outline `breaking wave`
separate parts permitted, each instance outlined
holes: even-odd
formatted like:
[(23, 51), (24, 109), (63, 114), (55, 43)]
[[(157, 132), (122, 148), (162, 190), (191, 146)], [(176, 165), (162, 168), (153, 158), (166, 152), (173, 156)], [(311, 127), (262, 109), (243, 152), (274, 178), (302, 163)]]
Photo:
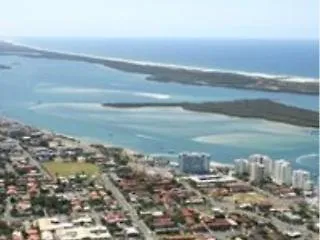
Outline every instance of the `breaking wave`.
[(173, 64), (169, 64), (149, 61), (139, 61), (131, 59), (116, 58), (112, 57), (108, 57), (93, 55), (81, 53), (77, 53), (65, 51), (57, 51), (44, 48), (35, 47), (15, 42), (9, 41), (2, 41), (15, 46), (19, 46), (28, 48), (32, 50), (45, 52), (50, 53), (65, 54), (63, 55), (78, 57), (84, 57), (104, 61), (102, 60), (110, 61), (135, 64), (142, 66), (149, 66), (162, 67), (171, 69), (184, 70), (204, 72), (221, 73), (228, 73), (235, 74), (257, 78), (272, 79), (281, 81), (300, 82), (313, 82), (320, 80), (317, 78), (312, 78), (296, 76), (286, 75), (282, 74), (278, 75), (270, 74), (255, 72), (249, 72), (237, 70), (231, 70), (210, 68), (191, 66)]

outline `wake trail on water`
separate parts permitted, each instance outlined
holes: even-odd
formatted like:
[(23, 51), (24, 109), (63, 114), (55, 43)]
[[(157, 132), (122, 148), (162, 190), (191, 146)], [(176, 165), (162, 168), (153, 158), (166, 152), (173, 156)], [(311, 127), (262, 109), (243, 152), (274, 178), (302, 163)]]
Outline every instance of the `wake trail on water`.
[[(296, 159), (296, 163), (298, 163), (304, 165), (303, 162), (308, 161), (315, 160), (319, 160), (319, 154), (315, 153), (312, 153), (308, 154), (302, 155), (297, 158)], [(319, 161), (315, 161), (318, 162), (319, 164)]]
[(135, 135), (139, 138), (141, 138), (149, 140), (157, 140), (157, 139), (151, 136), (142, 134), (137, 134)]

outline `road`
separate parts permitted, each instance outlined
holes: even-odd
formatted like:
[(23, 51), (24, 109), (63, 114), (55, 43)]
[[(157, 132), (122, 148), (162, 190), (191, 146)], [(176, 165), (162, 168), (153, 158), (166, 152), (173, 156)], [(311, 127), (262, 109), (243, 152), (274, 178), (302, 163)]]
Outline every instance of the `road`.
[(132, 220), (142, 233), (147, 240), (158, 239), (155, 235), (148, 227), (139, 217), (136, 211), (127, 201), (123, 195), (117, 187), (112, 183), (110, 179), (106, 174), (102, 174), (101, 176), (101, 180), (102, 180), (105, 187), (107, 189), (111, 191), (113, 195), (116, 199), (122, 206), (124, 210), (128, 212)]
[(12, 218), (11, 213), (12, 205), (9, 197), (7, 197), (6, 202), (5, 200), (6, 204), (5, 207), (6, 205), (5, 212), (3, 214), (3, 218), (7, 221), (11, 221), (15, 218)]
[(186, 181), (181, 179), (180, 182), (187, 189), (193, 191), (197, 194), (201, 196), (205, 197), (206, 201), (208, 201), (212, 207), (217, 207), (222, 209), (226, 211), (227, 212), (233, 212), (248, 216), (249, 217), (256, 220), (267, 223), (270, 222), (275, 226), (282, 232), (291, 231), (297, 231), (301, 232), (303, 237), (306, 237), (311, 234), (312, 236), (315, 234), (306, 228), (305, 225), (293, 225), (289, 223), (284, 222), (273, 216), (271, 216), (267, 218), (259, 215), (254, 212), (246, 211), (238, 209), (235, 208), (234, 204), (225, 202), (225, 201), (219, 202), (221, 201), (216, 201), (212, 198), (207, 196), (204, 196), (200, 191), (193, 187)]
[(35, 166), (40, 170), (44, 177), (48, 179), (52, 179), (52, 177), (43, 167), (37, 160), (33, 158), (29, 152), (21, 146), (20, 142), (18, 140), (11, 138), (7, 138), (10, 140), (16, 142), (19, 147), (19, 151), (20, 149), (23, 153), (24, 157), (28, 158), (31, 164)]
[(30, 164), (31, 164), (37, 167), (41, 172), (43, 176), (47, 179), (52, 179), (52, 177), (43, 167), (37, 160), (32, 157), (30, 153), (19, 144), (20, 147), (23, 152), (24, 156), (27, 156), (25, 157), (29, 158)]
[(10, 163), (6, 162), (5, 167), (6, 171), (9, 172), (10, 172), (16, 175), (16, 171), (15, 170)]

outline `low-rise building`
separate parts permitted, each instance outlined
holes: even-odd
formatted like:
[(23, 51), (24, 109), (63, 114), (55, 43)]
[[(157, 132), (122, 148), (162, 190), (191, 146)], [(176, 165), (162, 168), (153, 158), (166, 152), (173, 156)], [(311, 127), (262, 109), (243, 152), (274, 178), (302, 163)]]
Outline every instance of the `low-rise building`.
[(194, 175), (189, 177), (189, 180), (194, 183), (197, 187), (207, 187), (214, 186), (218, 184), (222, 184), (234, 182), (237, 180), (234, 177), (226, 175)]
[(61, 229), (71, 228), (74, 226), (73, 223), (63, 221), (56, 217), (51, 217), (53, 218), (41, 218), (37, 220), (36, 219), (36, 224), (41, 232), (46, 231), (53, 231)]
[(301, 223), (302, 221), (302, 219), (299, 215), (295, 214), (291, 213), (293, 212), (286, 211), (288, 212), (283, 212), (281, 216), (280, 217), (284, 220), (290, 223)]
[(112, 237), (108, 230), (105, 226), (92, 226), (90, 227), (75, 227), (64, 229), (60, 229), (56, 231), (56, 236), (58, 240), (81, 240), (85, 239), (98, 240), (104, 240), (111, 239)]

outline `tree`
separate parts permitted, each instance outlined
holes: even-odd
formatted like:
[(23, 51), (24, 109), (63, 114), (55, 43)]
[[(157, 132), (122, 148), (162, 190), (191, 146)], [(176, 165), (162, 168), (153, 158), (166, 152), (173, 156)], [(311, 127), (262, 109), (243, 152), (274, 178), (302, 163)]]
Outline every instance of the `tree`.
[(42, 207), (45, 207), (45, 197), (46, 199), (45, 195), (44, 195), (40, 193), (40, 195), (36, 197), (31, 198), (31, 205), (34, 206), (38, 205)]
[(15, 217), (19, 216), (18, 215), (18, 211), (16, 205), (13, 205), (12, 209), (11, 210), (11, 215)]
[(11, 235), (11, 234), (13, 231), (13, 229), (4, 221), (0, 221), (0, 235), (4, 235), (7, 236)]
[(185, 219), (179, 210), (175, 210), (173, 214), (172, 219), (176, 224), (180, 223), (183, 224), (185, 223)]
[(293, 190), (297, 196), (303, 196), (303, 190), (302, 189), (294, 188)]
[(32, 213), (37, 216), (40, 216), (41, 217), (45, 215), (43, 209), (40, 205), (36, 205), (32, 207)]
[(155, 193), (154, 192), (154, 188), (153, 190), (154, 187), (153, 184), (149, 183), (146, 185), (146, 191), (147, 191), (151, 194)]
[(11, 197), (10, 200), (11, 204), (15, 204), (17, 201), (15, 197)]
[(129, 158), (127, 156), (121, 157), (121, 155), (118, 159), (117, 163), (120, 165), (126, 166), (128, 164), (129, 160)]
[(49, 145), (48, 141), (44, 140), (41, 140), (39, 143), (40, 146), (45, 147), (49, 147)]

